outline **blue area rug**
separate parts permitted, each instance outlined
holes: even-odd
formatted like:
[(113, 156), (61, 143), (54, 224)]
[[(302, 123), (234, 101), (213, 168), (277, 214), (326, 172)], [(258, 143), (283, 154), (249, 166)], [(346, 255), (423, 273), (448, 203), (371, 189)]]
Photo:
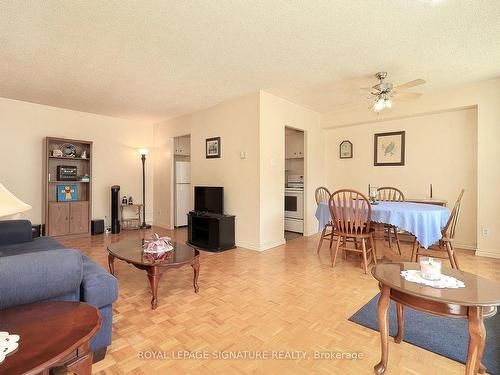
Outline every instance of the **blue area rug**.
[[(467, 350), (469, 337), (467, 324), (467, 320), (439, 317), (417, 311), (405, 306), (405, 322), (404, 341), (435, 353), (465, 364), (467, 356)], [(492, 317), (485, 319), (486, 335), (486, 345), (482, 360), (487, 369), (487, 372), (493, 375), (500, 375), (500, 313)], [(348, 320), (372, 329), (378, 331), (378, 318), (377, 309), (379, 294), (378, 294), (352, 316)], [(390, 313), (390, 335), (395, 336), (397, 332), (397, 320), (395, 303), (391, 300)], [(395, 345), (392, 339), (389, 345)]]

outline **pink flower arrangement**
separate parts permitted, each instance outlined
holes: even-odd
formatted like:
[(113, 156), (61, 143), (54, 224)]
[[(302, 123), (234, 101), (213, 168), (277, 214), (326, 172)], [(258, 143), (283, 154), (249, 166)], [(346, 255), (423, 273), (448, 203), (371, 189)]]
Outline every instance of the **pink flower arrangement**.
[(173, 246), (170, 237), (160, 237), (156, 232), (153, 237), (149, 240), (144, 240), (144, 251), (150, 253), (160, 253), (167, 252), (173, 250)]

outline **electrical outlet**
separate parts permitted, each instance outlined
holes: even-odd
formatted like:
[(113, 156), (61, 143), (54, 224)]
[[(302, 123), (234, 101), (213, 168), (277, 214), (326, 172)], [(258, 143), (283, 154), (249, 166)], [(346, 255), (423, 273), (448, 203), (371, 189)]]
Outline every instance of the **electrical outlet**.
[(488, 237), (489, 235), (489, 228), (482, 228), (482, 234), (484, 237)]

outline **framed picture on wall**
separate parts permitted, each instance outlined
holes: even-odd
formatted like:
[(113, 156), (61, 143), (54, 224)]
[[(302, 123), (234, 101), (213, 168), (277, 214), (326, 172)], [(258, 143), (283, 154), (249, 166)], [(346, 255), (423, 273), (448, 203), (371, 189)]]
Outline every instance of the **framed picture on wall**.
[(374, 135), (374, 166), (401, 166), (405, 165), (405, 131), (399, 131), (397, 132), (379, 133)]
[(206, 158), (220, 158), (221, 156), (221, 138), (219, 137), (212, 137), (214, 138), (210, 138), (206, 139)]
[(345, 141), (342, 141), (339, 147), (339, 155), (340, 159), (344, 159), (353, 158), (353, 144), (349, 141), (347, 140), (343, 140)]

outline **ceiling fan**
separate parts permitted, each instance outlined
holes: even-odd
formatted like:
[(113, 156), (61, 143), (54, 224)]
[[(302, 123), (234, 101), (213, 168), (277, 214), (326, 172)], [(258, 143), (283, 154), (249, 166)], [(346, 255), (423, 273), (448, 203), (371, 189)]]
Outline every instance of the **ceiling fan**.
[(422, 95), (421, 93), (404, 92), (404, 90), (426, 83), (426, 81), (422, 79), (417, 79), (395, 86), (392, 83), (384, 81), (387, 76), (387, 72), (379, 72), (374, 75), (379, 81), (379, 83), (371, 87), (361, 89), (365, 91), (369, 91), (371, 95), (366, 98), (372, 100), (371, 108), (377, 113), (384, 109), (392, 107), (394, 101), (400, 101), (416, 99)]

